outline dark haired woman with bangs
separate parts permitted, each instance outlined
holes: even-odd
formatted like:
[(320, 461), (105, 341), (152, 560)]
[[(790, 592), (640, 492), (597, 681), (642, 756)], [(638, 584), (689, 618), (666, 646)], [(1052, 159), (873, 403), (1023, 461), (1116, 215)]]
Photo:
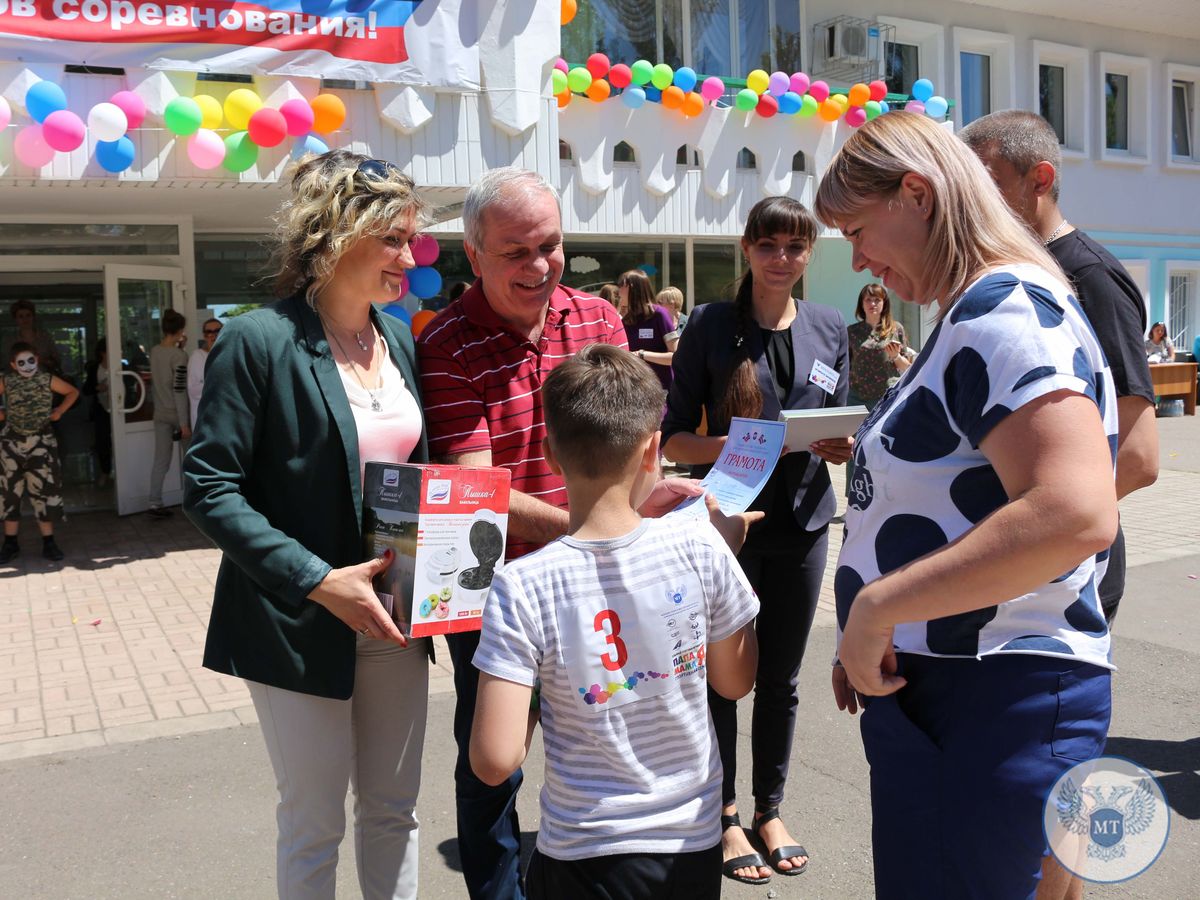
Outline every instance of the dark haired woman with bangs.
[(618, 310), (621, 312), (630, 351), (649, 364), (665, 389), (669, 390), (672, 380), (672, 359), (679, 338), (670, 311), (656, 304), (654, 291), (648, 276), (639, 268), (622, 273), (617, 282), (619, 294)]
[[(798, 300), (792, 293), (809, 263), (819, 225), (807, 208), (789, 197), (771, 197), (760, 201), (750, 212), (740, 245), (748, 266), (732, 303), (712, 303), (695, 308), (674, 357), (674, 374), (663, 431), (664, 453), (674, 461), (691, 465), (693, 476), (702, 477), (720, 455), (733, 416), (776, 419), (781, 409), (845, 406), (848, 394), (847, 330), (840, 313), (831, 308)], [(798, 703), (796, 683), (818, 598), (827, 555), (827, 527), (837, 508), (825, 462), (844, 463), (849, 456), (849, 441), (836, 439), (784, 454), (752, 509), (765, 511), (765, 518), (753, 526), (738, 559), (762, 603), (756, 626), (760, 649), (751, 733), (755, 811), (753, 827), (768, 851), (767, 861), (755, 852), (740, 824), (735, 797), (737, 705), (709, 691), (710, 704), (724, 768), (723, 803), (723, 873), (733, 880), (756, 884), (768, 881), (772, 870), (782, 875), (799, 875), (807, 866), (807, 851), (797, 845), (779, 815), (789, 763)], [(809, 378), (826, 367), (838, 375), (831, 393)], [(707, 435), (697, 434), (703, 414), (707, 416)]]

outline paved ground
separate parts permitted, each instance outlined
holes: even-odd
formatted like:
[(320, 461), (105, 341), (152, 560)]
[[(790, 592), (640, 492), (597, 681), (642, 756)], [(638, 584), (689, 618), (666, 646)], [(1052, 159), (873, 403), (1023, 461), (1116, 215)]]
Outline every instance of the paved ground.
[[(60, 530), (68, 561), (52, 565), (36, 557), (37, 540), (28, 529), (25, 555), (0, 573), (0, 792), (10, 821), (21, 825), (0, 831), (0, 882), (7, 897), (267, 897), (273, 894), (273, 782), (246, 691), (240, 682), (204, 671), (198, 664), (218, 555), (179, 517), (169, 521), (91, 515), (75, 517)], [(1200, 419), (1161, 419), (1162, 473), (1157, 485), (1130, 498), (1121, 507), (1130, 549), (1129, 587), (1116, 632), (1115, 712), (1110, 749), (1158, 772), (1175, 813), (1165, 855), (1142, 877), (1120, 886), (1091, 888), (1088, 896), (1200, 897), (1200, 664), (1200, 444)], [(798, 879), (775, 878), (771, 888), (780, 897), (857, 897), (871, 894), (866, 768), (854, 723), (836, 711), (829, 697), (824, 664), (833, 646), (832, 604), (827, 584), (802, 681), (802, 718), (785, 813), (814, 855), (810, 873)], [(423, 824), (422, 897), (463, 897), (454, 842), (450, 675), (444, 655), (431, 680), (430, 724), (419, 813)], [(535, 750), (521, 802), (532, 839), (541, 761)], [(345, 843), (339, 896), (355, 896), (351, 842)], [(768, 896), (762, 890), (729, 886), (726, 896)]]

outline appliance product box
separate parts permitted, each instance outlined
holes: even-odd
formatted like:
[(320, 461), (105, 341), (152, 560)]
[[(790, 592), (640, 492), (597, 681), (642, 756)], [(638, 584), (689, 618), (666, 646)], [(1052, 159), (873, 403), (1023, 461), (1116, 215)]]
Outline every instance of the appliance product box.
[(403, 633), (415, 637), (480, 630), (483, 605), (496, 570), (502, 567), (507, 529), (510, 473), (501, 468), (367, 463), (364, 476), (363, 532), (367, 555), (380, 558), (389, 548), (395, 552), (391, 566), (373, 580), (376, 593)]

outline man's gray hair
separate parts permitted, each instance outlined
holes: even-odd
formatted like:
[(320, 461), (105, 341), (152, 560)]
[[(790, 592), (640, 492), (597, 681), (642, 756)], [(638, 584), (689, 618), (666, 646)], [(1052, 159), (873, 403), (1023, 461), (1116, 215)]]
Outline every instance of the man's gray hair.
[(541, 174), (514, 166), (492, 168), (470, 187), (465, 197), (463, 209), (464, 241), (475, 248), (481, 248), (483, 243), (482, 222), (484, 212), (491, 206), (507, 204), (514, 200), (531, 199), (539, 193), (545, 193), (553, 197), (561, 215), (561, 201), (557, 190)]
[(973, 121), (959, 132), (959, 136), (977, 155), (991, 147), (1022, 176), (1040, 162), (1048, 162), (1054, 167), (1055, 175), (1050, 194), (1052, 200), (1057, 203), (1059, 197), (1062, 154), (1057, 134), (1047, 120), (1033, 112), (1013, 109), (994, 112)]

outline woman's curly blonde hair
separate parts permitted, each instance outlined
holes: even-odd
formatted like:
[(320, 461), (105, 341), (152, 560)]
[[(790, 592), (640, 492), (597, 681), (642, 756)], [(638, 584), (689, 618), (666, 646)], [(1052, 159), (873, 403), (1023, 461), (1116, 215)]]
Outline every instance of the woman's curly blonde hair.
[(275, 216), (276, 240), (271, 269), (277, 296), (286, 297), (303, 290), (310, 306), (331, 279), (339, 258), (361, 239), (386, 234), (400, 219), (412, 215), (415, 230), (429, 224), (429, 206), (417, 193), (413, 181), (396, 166), (374, 160), (368, 172), (359, 170), (370, 158), (345, 150), (334, 150), (318, 155), (308, 154), (287, 169), (292, 194)]

